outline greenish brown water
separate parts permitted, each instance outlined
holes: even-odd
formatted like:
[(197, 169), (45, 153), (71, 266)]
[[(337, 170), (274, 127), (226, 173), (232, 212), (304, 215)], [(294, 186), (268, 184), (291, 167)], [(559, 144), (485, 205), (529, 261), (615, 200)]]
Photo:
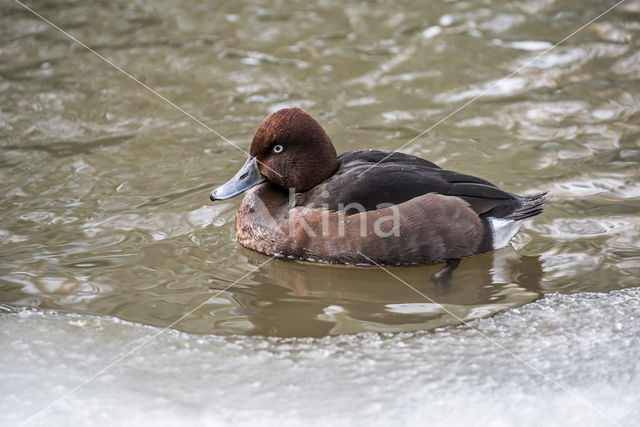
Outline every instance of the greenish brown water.
[[(607, 291), (640, 285), (640, 49), (640, 3), (628, 1), (507, 80), (501, 80), (613, 4), (604, 2), (503, 2), (347, 3), (329, 0), (322, 2), (222, 2), (208, 6), (198, 2), (32, 2), (30, 6), (246, 150), (256, 125), (267, 113), (284, 106), (299, 105), (318, 117), (340, 152), (361, 148), (396, 149), (497, 82), (498, 86), (402, 150), (452, 169), (481, 176), (512, 192), (551, 191), (546, 213), (526, 222), (510, 248), (464, 260), (446, 287), (429, 279), (441, 266), (392, 268), (393, 273), (460, 317), (471, 319), (522, 305), (551, 292)], [(0, 303), (114, 316), (156, 326), (166, 326), (233, 283), (239, 281), (174, 326), (180, 330), (202, 333), (240, 333), (294, 336), (321, 335), (361, 331), (403, 331), (429, 329), (458, 321), (410, 288), (380, 269), (312, 264), (275, 259), (252, 271), (269, 258), (242, 248), (234, 241), (233, 221), (240, 198), (211, 204), (207, 193), (226, 180), (244, 163), (245, 155), (13, 2), (2, 2), (0, 12)]]

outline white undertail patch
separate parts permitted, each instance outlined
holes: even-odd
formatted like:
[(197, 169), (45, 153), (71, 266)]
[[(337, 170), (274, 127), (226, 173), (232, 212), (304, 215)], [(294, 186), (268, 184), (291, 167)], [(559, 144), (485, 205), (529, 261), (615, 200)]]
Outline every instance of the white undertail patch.
[(519, 229), (521, 221), (517, 221), (508, 219), (501, 218), (489, 217), (488, 219), (492, 230), (493, 240), (493, 249), (498, 249), (507, 246), (510, 241)]

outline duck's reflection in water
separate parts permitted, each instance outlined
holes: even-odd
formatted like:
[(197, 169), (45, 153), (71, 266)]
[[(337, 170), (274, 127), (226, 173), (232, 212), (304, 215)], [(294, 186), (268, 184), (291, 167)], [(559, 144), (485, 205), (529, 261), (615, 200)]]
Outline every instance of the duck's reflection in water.
[[(510, 246), (503, 249), (462, 260), (449, 279), (434, 279), (434, 274), (441, 270), (445, 264), (403, 267), (366, 267), (320, 264), (275, 259), (265, 264), (251, 276), (251, 280), (261, 284), (229, 288), (229, 292), (238, 304), (235, 314), (247, 318), (254, 327), (247, 333), (278, 336), (320, 336), (367, 331), (389, 332), (427, 330), (446, 325), (457, 324), (479, 317), (488, 316), (508, 308), (517, 307), (539, 298), (540, 282), (543, 270), (539, 258), (530, 256), (519, 256)], [(241, 247), (237, 253), (239, 260), (258, 266), (269, 258)]]

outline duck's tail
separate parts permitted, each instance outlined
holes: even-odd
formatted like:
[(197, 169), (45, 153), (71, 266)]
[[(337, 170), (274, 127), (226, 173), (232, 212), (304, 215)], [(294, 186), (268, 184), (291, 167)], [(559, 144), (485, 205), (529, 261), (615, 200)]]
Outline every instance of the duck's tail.
[(547, 199), (545, 191), (539, 193), (523, 196), (515, 195), (516, 199), (510, 202), (514, 203), (506, 209), (513, 209), (513, 204), (519, 204), (511, 213), (487, 217), (490, 227), (491, 235), (492, 249), (498, 249), (506, 246), (519, 229), (522, 220), (539, 214), (543, 211), (544, 203)]
[(540, 214), (543, 211), (544, 203), (547, 199), (548, 192), (542, 192), (523, 196), (518, 196), (522, 205), (510, 214), (503, 218), (518, 221)]

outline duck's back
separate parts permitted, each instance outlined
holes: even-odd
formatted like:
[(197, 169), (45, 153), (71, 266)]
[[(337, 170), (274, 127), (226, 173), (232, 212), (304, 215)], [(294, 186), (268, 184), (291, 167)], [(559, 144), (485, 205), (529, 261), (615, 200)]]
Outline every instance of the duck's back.
[[(364, 150), (344, 153), (338, 157), (339, 167), (333, 176), (309, 191), (298, 196), (298, 205), (303, 206), (339, 210), (344, 206), (351, 205), (347, 213), (355, 213), (356, 207), (361, 207), (368, 211), (377, 209), (381, 205), (398, 205), (419, 196), (430, 193), (459, 197), (466, 201), (478, 215), (490, 214), (497, 216), (505, 216), (517, 209), (518, 196), (502, 190), (484, 179), (441, 168), (430, 161), (403, 153), (378, 150)], [(501, 207), (503, 212), (495, 212), (496, 207)]]

